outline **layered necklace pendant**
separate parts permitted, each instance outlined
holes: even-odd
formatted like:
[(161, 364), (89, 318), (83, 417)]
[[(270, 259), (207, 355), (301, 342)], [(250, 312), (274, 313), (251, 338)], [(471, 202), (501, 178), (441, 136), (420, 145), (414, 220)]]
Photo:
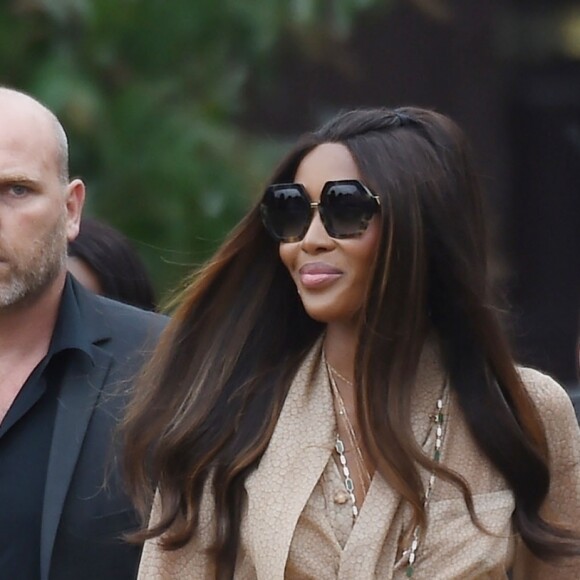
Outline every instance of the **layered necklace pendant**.
[[(335, 376), (345, 382), (349, 387), (353, 388), (353, 383), (344, 377), (326, 361), (325, 362), (330, 384), (334, 400), (337, 408), (338, 418), (342, 420), (355, 455), (357, 466), (361, 475), (361, 483), (368, 487), (370, 485), (371, 477), (366, 467), (362, 452), (357, 440), (355, 431), (346, 411), (346, 407), (335, 380)], [(353, 519), (357, 518), (359, 511), (356, 500), (354, 480), (351, 471), (348, 466), (346, 455), (346, 447), (337, 429), (335, 442), (335, 446), (343, 476), (345, 489), (351, 502)]]
[(358, 517), (358, 508), (356, 504), (356, 499), (354, 493), (354, 482), (352, 478), (347, 464), (347, 460), (345, 454), (345, 447), (338, 433), (336, 434), (335, 449), (339, 457), (344, 479), (344, 484), (350, 500), (352, 507), (353, 518)]
[[(357, 441), (355, 432), (347, 414), (345, 405), (337, 386), (335, 377), (337, 377), (349, 386), (353, 388), (353, 383), (344, 377), (329, 364), (324, 357), (324, 362), (326, 366), (334, 400), (337, 408), (338, 418), (342, 419), (348, 436), (356, 454), (357, 465), (361, 472), (361, 476), (366, 476), (366, 483), (370, 484), (370, 474), (366, 468), (362, 453)], [(430, 416), (433, 422), (435, 431), (435, 438), (432, 458), (435, 463), (440, 464), (445, 431), (444, 418), (445, 405), (449, 396), (447, 385), (444, 385), (440, 398), (436, 400), (435, 412)], [(347, 462), (345, 445), (337, 429), (335, 444), (335, 449), (339, 459), (344, 481), (344, 485), (352, 506), (353, 519), (357, 518), (359, 511), (356, 501), (355, 484)], [(422, 531), (418, 524), (413, 530), (411, 537), (411, 545), (403, 553), (403, 562), (407, 562), (405, 573), (408, 578), (412, 577), (414, 573)], [(436, 475), (433, 470), (429, 476), (423, 499), (423, 508), (427, 510), (436, 480)]]

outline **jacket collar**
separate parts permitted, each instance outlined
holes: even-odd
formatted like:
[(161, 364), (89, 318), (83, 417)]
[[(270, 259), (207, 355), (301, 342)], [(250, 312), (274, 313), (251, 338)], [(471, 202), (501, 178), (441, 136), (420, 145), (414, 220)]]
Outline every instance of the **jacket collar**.
[(66, 350), (74, 350), (82, 352), (92, 359), (92, 339), (88, 330), (91, 326), (86, 324), (86, 303), (87, 299), (86, 292), (70, 274), (68, 274), (64, 285), (57, 317), (48, 353), (51, 356)]
[(100, 299), (87, 291), (69, 275), (65, 288), (71, 301), (74, 319), (79, 323), (76, 331), (74, 344), (89, 356), (82, 357), (71, 357), (59, 386), (58, 400), (46, 478), (41, 531), (41, 580), (48, 580), (54, 544), (66, 497), (89, 423), (110, 369), (112, 356), (101, 347), (111, 338), (111, 332), (102, 313)]

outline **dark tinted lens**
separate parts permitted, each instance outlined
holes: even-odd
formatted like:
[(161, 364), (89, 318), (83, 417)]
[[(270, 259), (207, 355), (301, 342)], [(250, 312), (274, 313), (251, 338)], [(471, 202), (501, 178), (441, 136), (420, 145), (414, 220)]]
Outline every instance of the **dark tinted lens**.
[(336, 238), (357, 236), (364, 232), (371, 218), (378, 209), (378, 205), (371, 195), (359, 182), (354, 181), (328, 182), (321, 200), (321, 214), (329, 234)]
[(290, 241), (301, 238), (306, 230), (310, 221), (310, 204), (303, 191), (295, 185), (273, 185), (267, 189), (261, 204), (261, 212), (263, 223), (272, 236), (279, 241)]

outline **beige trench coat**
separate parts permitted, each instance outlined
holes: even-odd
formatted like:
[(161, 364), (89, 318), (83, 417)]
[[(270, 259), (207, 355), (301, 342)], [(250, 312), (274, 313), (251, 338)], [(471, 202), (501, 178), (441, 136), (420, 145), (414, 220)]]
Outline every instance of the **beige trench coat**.
[[(238, 580), (331, 579), (348, 580), (405, 579), (405, 565), (401, 556), (401, 539), (409, 526), (409, 510), (380, 476), (375, 476), (344, 549), (310, 542), (302, 530), (318, 522), (306, 521), (305, 509), (332, 455), (335, 427), (332, 398), (317, 351), (307, 357), (292, 385), (271, 441), (259, 467), (246, 481), (248, 500), (242, 523), (240, 551), (235, 576)], [(539, 562), (526, 551), (512, 529), (513, 495), (502, 478), (475, 446), (455, 400), (451, 397), (447, 405), (442, 463), (465, 477), (473, 493), (476, 512), (489, 533), (484, 533), (473, 525), (461, 494), (454, 486), (437, 480), (428, 510), (428, 527), (419, 548), (413, 579), (506, 578), (511, 567), (517, 580), (570, 580), (580, 578), (580, 560), (558, 568)], [(580, 531), (580, 433), (568, 395), (551, 378), (530, 369), (521, 369), (522, 377), (543, 419), (549, 444), (552, 479), (549, 497), (544, 508), (561, 523)], [(213, 578), (213, 572), (204, 554), (212, 529), (210, 502), (207, 497), (203, 502), (200, 529), (196, 539), (178, 552), (163, 552), (154, 539), (145, 544), (138, 580), (204, 580)], [(422, 358), (413, 403), (413, 428), (418, 441), (428, 454), (433, 447), (433, 434), (429, 418), (445, 379), (434, 348), (426, 348)]]

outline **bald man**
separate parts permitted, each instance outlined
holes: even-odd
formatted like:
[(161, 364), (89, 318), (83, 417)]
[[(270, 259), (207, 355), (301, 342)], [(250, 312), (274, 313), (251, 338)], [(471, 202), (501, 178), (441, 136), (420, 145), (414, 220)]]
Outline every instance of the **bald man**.
[(77, 235), (85, 194), (83, 181), (68, 179), (68, 149), (65, 131), (53, 114), (33, 98), (13, 90), (0, 87), (0, 578), (14, 580), (127, 580), (135, 577), (140, 551), (122, 540), (121, 536), (136, 525), (135, 514), (122, 490), (115, 464), (116, 451), (111, 439), (122, 409), (127, 388), (165, 323), (162, 317), (101, 298), (83, 289), (66, 271), (66, 244)]

